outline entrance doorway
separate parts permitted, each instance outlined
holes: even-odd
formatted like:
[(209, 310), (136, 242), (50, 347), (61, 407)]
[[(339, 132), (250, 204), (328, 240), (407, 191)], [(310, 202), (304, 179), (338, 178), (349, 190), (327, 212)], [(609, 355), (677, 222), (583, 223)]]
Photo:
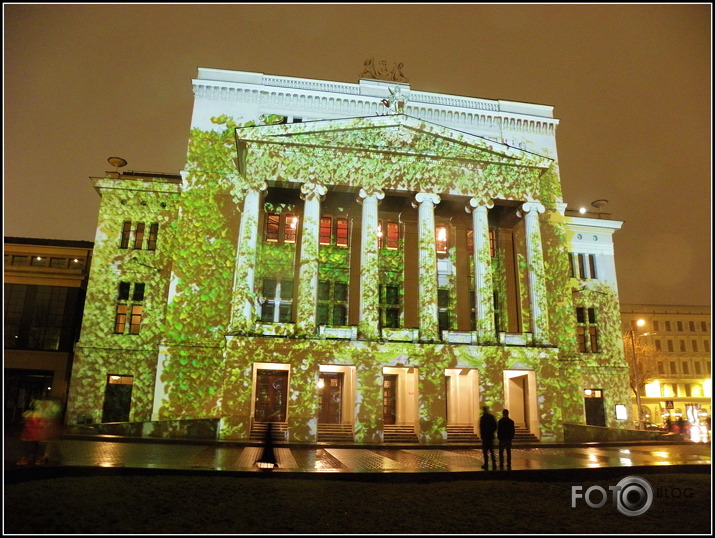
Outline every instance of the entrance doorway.
[(606, 420), (604, 406), (604, 402), (602, 390), (598, 389), (584, 389), (584, 403), (586, 419), (586, 424), (596, 426), (606, 426)]
[(529, 422), (528, 411), (528, 398), (529, 392), (527, 374), (508, 378), (508, 401), (509, 417), (517, 424), (522, 424), (527, 427)]
[(397, 410), (396, 406), (397, 396), (397, 380), (398, 376), (393, 374), (384, 374), (383, 383), (383, 424), (392, 425), (396, 424), (396, 420)]
[(288, 370), (268, 370), (258, 369), (256, 377), (255, 416), (255, 420), (259, 422), (284, 422), (286, 418), (287, 390), (288, 386)]
[(106, 384), (103, 408), (102, 422), (129, 422), (131, 404), (131, 398), (133, 386), (133, 376), (112, 375), (108, 375)]
[(343, 373), (333, 373), (321, 372), (319, 377), (318, 388), (320, 409), (318, 419), (319, 423), (328, 424), (341, 424), (342, 405)]

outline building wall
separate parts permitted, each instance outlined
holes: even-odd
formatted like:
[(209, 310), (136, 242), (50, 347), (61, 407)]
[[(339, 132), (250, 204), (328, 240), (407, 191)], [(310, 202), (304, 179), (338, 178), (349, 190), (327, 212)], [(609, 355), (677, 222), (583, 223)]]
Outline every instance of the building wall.
[[(285, 422), (290, 440), (314, 443), (322, 419), (351, 425), (355, 442), (380, 442), (391, 423), (409, 425), (424, 444), (445, 441), (450, 423), (475, 424), (484, 403), (497, 412), (508, 405), (513, 416), (540, 439), (563, 439), (563, 423), (591, 423), (595, 401), (604, 425), (623, 428), (632, 422), (615, 418), (615, 406), (628, 402), (611, 237), (620, 222), (566, 217), (556, 162), (555, 126), (550, 107), (423, 93), (400, 84), (371, 80), (348, 84), (202, 69), (194, 83), (195, 99), (186, 165), (180, 176), (143, 173), (110, 173), (93, 181), (102, 198), (93, 269), (70, 401), (70, 421), (106, 421), (116, 403), (131, 421), (221, 418), (224, 438), (247, 439), (253, 423), (272, 418)], [(572, 278), (568, 252), (593, 252), (600, 274)], [(155, 250), (133, 244), (136, 223), (158, 223), (159, 237)], [(134, 335), (131, 324), (117, 328), (117, 312), (133, 306), (142, 307)], [(331, 224), (346, 223), (347, 235), (321, 234), (321, 226), (329, 216)], [(319, 381), (341, 382), (334, 406)], [(597, 330), (590, 338), (588, 351), (579, 349), (578, 329)], [(141, 302), (121, 298), (123, 281), (126, 296), (143, 283)], [(598, 311), (597, 319), (577, 320), (577, 309)], [(599, 401), (585, 399), (585, 389), (598, 389)], [(388, 230), (397, 230), (394, 248), (387, 246)], [(128, 230), (130, 245), (121, 246), (123, 230)]]
[[(655, 366), (653, 374), (648, 376), (640, 397), (645, 420), (660, 426), (669, 418), (674, 422), (680, 417), (692, 424), (704, 423), (704, 418), (712, 414), (711, 357), (710, 345), (711, 339), (711, 311), (710, 306), (622, 304), (621, 309), (622, 328), (625, 334), (632, 330), (639, 341), (652, 350)], [(641, 318), (646, 323), (640, 327), (634, 323)], [(634, 394), (631, 402), (637, 410)]]
[(89, 242), (4, 237), (4, 371), (5, 417), (6, 423), (20, 422), (23, 412), (29, 408), (33, 399), (52, 398), (66, 402), (75, 343), (78, 338), (88, 273), (91, 261), (93, 244)]

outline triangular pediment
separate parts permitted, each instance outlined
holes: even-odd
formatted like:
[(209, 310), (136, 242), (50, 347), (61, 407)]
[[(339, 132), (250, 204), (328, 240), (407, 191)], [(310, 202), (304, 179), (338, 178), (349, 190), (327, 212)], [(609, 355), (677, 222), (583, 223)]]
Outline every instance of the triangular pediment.
[(257, 185), (263, 182), (277, 186), (295, 187), (299, 184), (317, 182), (344, 188), (376, 188), (410, 192), (435, 192), (495, 199), (516, 200), (540, 199), (540, 176), (554, 163), (551, 159), (478, 136), (458, 131), (401, 114), (236, 128), (238, 170), (244, 182)]
[(351, 152), (366, 152), (387, 153), (397, 156), (423, 157), (438, 160), (445, 159), (458, 161), (525, 165), (546, 168), (552, 163), (548, 158), (481, 137), (451, 129), (402, 114), (330, 120), (324, 120), (290, 124), (270, 125), (242, 128), (236, 130), (238, 145), (276, 145), (330, 149)]

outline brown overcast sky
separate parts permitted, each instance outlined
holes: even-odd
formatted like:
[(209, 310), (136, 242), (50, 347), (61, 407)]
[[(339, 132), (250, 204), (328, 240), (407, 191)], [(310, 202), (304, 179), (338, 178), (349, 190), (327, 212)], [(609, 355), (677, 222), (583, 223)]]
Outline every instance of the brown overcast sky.
[(564, 198), (570, 207), (589, 206), (594, 199), (609, 199), (606, 211), (624, 226), (614, 235), (619, 292), (622, 303), (711, 305), (711, 88), (711, 5), (703, 3), (622, 5), (392, 4), (322, 5), (288, 4), (116, 4), (112, 5), (4, 4), (4, 236), (93, 241), (100, 199), (88, 179), (111, 169), (106, 158), (117, 155), (129, 161), (126, 170), (178, 173), (183, 167), (193, 103), (191, 80), (202, 67), (358, 83), (365, 58), (402, 62), (412, 89), (491, 99), (500, 99), (550, 105), (559, 121), (557, 143)]

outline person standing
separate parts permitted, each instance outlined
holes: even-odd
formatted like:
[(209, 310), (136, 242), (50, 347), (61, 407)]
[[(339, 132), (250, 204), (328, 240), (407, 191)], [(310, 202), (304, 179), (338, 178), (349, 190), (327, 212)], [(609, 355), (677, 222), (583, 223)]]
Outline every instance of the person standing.
[(482, 466), (483, 469), (488, 469), (488, 462), (489, 456), (491, 454), (492, 468), (496, 470), (496, 465), (494, 447), (494, 436), (497, 429), (497, 423), (495, 417), (489, 413), (489, 409), (488, 406), (483, 406), (483, 413), (480, 419), (479, 428), (482, 444), (482, 448), (484, 463)]
[(515, 435), (515, 425), (513, 420), (509, 416), (509, 411), (505, 408), (502, 412), (502, 418), (499, 419), (497, 426), (497, 436), (499, 440), (499, 455), (500, 469), (504, 469), (504, 453), (506, 450), (507, 460), (507, 469), (511, 469), (511, 454), (512, 442)]

